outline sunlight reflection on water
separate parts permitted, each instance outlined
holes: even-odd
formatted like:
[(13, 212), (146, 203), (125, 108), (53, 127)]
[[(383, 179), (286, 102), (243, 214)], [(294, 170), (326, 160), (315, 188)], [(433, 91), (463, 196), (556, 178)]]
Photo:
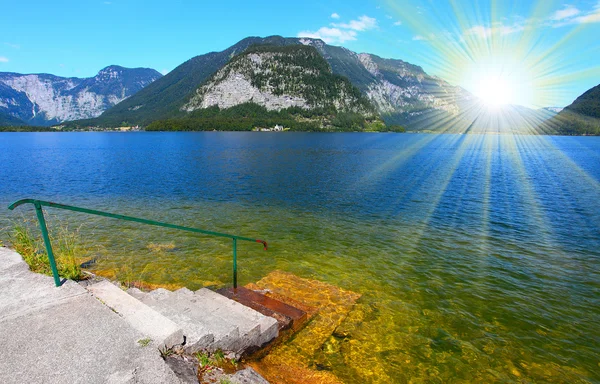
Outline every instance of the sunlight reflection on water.
[[(114, 133), (30, 134), (0, 134), (1, 185), (0, 202), (4, 206), (18, 198), (33, 197), (174, 223), (267, 239), (271, 248), (265, 252), (259, 244), (239, 243), (239, 271), (241, 283), (255, 282), (276, 269), (328, 282), (363, 295), (344, 323), (349, 339), (329, 338), (312, 360), (346, 382), (469, 381), (536, 381), (559, 382), (598, 381), (600, 319), (600, 141), (596, 138), (513, 136), (384, 134)], [(82, 227), (81, 239), (98, 262), (93, 269), (109, 272), (120, 278), (196, 288), (231, 284), (231, 243), (224, 240), (74, 214), (51, 211), (51, 219), (65, 219)], [(20, 214), (5, 212), (0, 215), (0, 227), (7, 227)]]

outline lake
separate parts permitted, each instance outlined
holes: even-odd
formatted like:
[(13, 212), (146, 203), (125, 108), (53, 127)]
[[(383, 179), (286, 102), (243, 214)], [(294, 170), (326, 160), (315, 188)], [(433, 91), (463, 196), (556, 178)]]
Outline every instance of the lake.
[[(5, 210), (13, 200), (30, 197), (268, 240), (270, 247), (266, 253), (259, 244), (239, 242), (239, 284), (254, 282), (275, 269), (331, 283), (362, 294), (356, 307), (366, 315), (353, 326), (352, 341), (341, 347), (331, 344), (326, 368), (348, 383), (383, 382), (600, 382), (600, 137), (334, 133), (223, 133), (219, 132), (161, 133), (0, 133), (0, 238), (7, 241), (12, 223), (34, 217), (30, 209)], [(197, 288), (231, 285), (231, 245), (229, 241), (49, 209), (49, 225), (60, 223), (77, 232), (89, 258), (96, 262), (90, 268), (122, 279)]]

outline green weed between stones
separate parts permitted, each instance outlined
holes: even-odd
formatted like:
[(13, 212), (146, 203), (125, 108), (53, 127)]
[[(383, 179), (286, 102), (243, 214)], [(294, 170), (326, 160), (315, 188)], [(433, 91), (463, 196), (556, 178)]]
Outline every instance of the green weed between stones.
[(175, 353), (172, 348), (162, 347), (164, 348), (159, 348), (159, 350), (160, 354), (163, 359), (167, 359), (165, 358), (171, 356)]
[[(40, 236), (34, 236), (33, 231), (34, 224), (32, 220), (25, 219), (14, 224), (10, 238), (11, 244), (15, 251), (21, 254), (24, 260), (33, 272), (49, 275), (52, 275), (49, 261), (43, 241)], [(81, 252), (78, 239), (79, 229), (70, 232), (67, 225), (60, 225), (49, 233), (56, 261), (59, 274), (61, 277), (74, 280), (81, 280), (83, 275), (78, 256)]]
[(210, 365), (211, 361), (208, 354), (203, 352), (199, 352), (201, 351), (197, 352), (194, 355), (198, 360), (201, 367), (204, 367)]

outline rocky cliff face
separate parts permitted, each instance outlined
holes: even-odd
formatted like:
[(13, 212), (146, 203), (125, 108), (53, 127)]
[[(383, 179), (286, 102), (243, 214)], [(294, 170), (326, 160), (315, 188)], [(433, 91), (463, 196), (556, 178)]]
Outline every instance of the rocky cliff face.
[[(271, 64), (275, 66), (280, 64), (278, 55), (271, 53), (253, 53), (243, 56), (230, 65), (223, 68), (216, 73), (212, 80), (198, 89), (196, 93), (186, 105), (182, 108), (189, 112), (197, 109), (210, 107), (215, 105), (222, 109), (229, 108), (243, 103), (252, 102), (265, 107), (269, 110), (279, 110), (290, 107), (308, 108), (307, 101), (295, 92), (282, 93), (282, 89), (289, 88), (289, 84), (281, 84), (277, 87), (272, 85), (275, 79), (265, 84), (254, 84), (253, 79), (262, 75), (272, 75), (274, 71), (270, 68)], [(310, 70), (299, 67), (291, 69), (298, 78), (310, 74)]]
[(474, 97), (464, 89), (449, 84), (443, 80), (426, 74), (421, 67), (396, 59), (385, 59), (369, 53), (362, 53), (358, 54), (342, 47), (331, 46), (318, 39), (300, 38), (299, 43), (315, 47), (329, 63), (334, 73), (345, 76), (364, 93), (375, 106), (384, 118), (390, 122), (409, 124), (414, 120), (421, 119), (429, 115), (450, 115), (456, 117), (461, 113), (462, 105), (472, 103)]
[(70, 120), (90, 118), (99, 116), (102, 112), (137, 92), (161, 76), (156, 70), (142, 68), (132, 69), (115, 66), (109, 66), (100, 71), (94, 78), (64, 78), (47, 74), (34, 74), (0, 73), (0, 112), (12, 116), (32, 125), (50, 125)]
[(377, 79), (367, 86), (366, 93), (371, 101), (375, 103), (380, 111), (387, 114), (402, 113), (414, 113), (428, 109), (441, 110), (455, 115), (459, 113), (459, 107), (457, 103), (457, 96), (461, 96), (462, 90), (458, 87), (453, 87), (441, 80), (429, 76), (419, 67), (404, 62), (400, 60), (384, 59), (374, 55), (362, 53), (358, 55), (361, 64)]
[(243, 53), (235, 57), (227, 64), (219, 70), (195, 91), (187, 103), (181, 109), (188, 112), (213, 106), (224, 109), (245, 103), (254, 103), (264, 107), (268, 110), (280, 110), (292, 107), (299, 107), (305, 109), (333, 109), (338, 112), (353, 112), (368, 116), (374, 115), (374, 110), (365, 97), (347, 79), (333, 74), (328, 64), (314, 48), (300, 45), (292, 46), (262, 46), (252, 47)]
[[(280, 47), (303, 46), (313, 47), (326, 62), (332, 74), (342, 76), (349, 80), (376, 109), (387, 122), (411, 126), (416, 121), (438, 120), (462, 114), (472, 101), (473, 96), (461, 88), (450, 85), (442, 80), (427, 74), (418, 66), (400, 60), (386, 59), (367, 53), (359, 54), (342, 47), (328, 45), (319, 39), (305, 38), (286, 38), (279, 36), (249, 37), (220, 52), (212, 52), (190, 59), (159, 80), (137, 94), (105, 112), (95, 123), (108, 125), (128, 121), (133, 124), (147, 124), (154, 120), (172, 116), (174, 112), (210, 105), (231, 105), (233, 91), (242, 99), (257, 99), (267, 105), (302, 105), (303, 101), (297, 98), (281, 99), (280, 95), (248, 85), (247, 75), (235, 71), (219, 83), (206, 88), (206, 82), (238, 56), (242, 55), (249, 47), (261, 44)], [(200, 86), (207, 96), (200, 103), (188, 104), (197, 93)]]

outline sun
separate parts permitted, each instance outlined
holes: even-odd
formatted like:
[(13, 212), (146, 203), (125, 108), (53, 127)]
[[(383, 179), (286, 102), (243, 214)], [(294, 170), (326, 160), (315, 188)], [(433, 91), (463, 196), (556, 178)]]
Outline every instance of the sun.
[(500, 56), (477, 61), (464, 68), (463, 83), (466, 89), (481, 100), (486, 107), (493, 109), (498, 109), (503, 106), (508, 105), (521, 105), (530, 107), (534, 104), (533, 95), (535, 91), (535, 87), (533, 83), (533, 77), (527, 67), (517, 60), (506, 56)]
[(510, 79), (505, 78), (495, 75), (485, 75), (479, 79), (475, 85), (474, 94), (478, 97), (490, 108), (497, 108), (508, 104), (512, 104), (517, 98), (515, 94), (515, 85), (511, 83)]

